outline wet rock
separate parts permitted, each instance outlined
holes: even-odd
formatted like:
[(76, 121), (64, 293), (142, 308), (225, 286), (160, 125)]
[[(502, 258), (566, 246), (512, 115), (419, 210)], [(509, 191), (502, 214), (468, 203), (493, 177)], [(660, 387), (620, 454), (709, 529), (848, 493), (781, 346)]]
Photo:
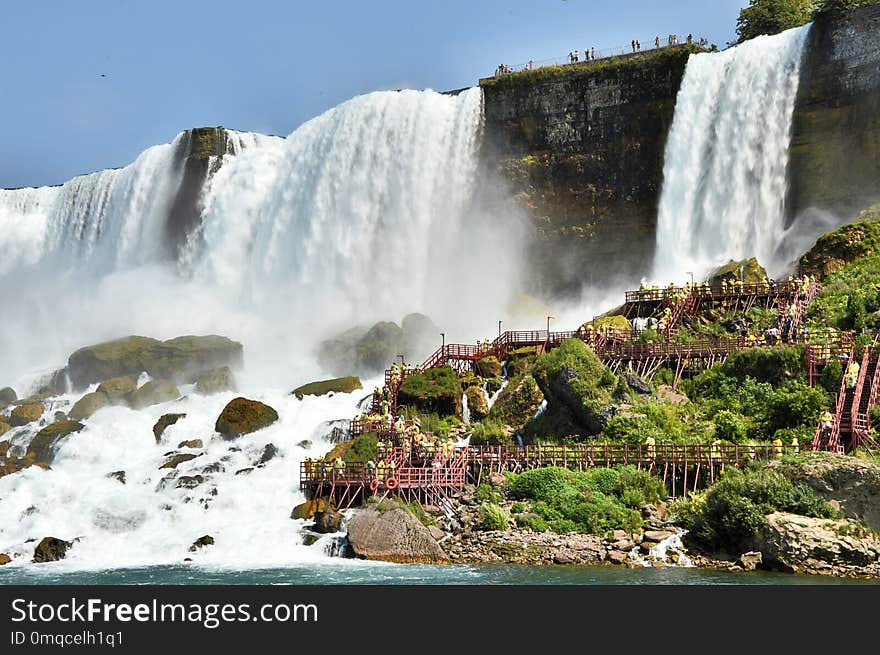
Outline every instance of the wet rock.
[[(1, 420), (0, 421), (0, 437), (11, 429), (11, 426)], [(6, 417), (0, 417), (0, 419), (4, 418)]]
[(20, 427), (39, 420), (45, 410), (44, 404), (36, 402), (29, 402), (16, 406), (11, 412), (7, 423), (12, 427)]
[(674, 535), (675, 532), (663, 530), (646, 530), (643, 535), (643, 542), (651, 542), (655, 544), (660, 542)]
[(758, 284), (763, 282), (767, 279), (767, 272), (759, 263), (755, 257), (749, 259), (738, 261), (731, 260), (726, 264), (718, 268), (709, 275), (707, 281), (712, 286), (719, 286), (725, 281), (729, 283), (741, 280), (746, 284)]
[(258, 467), (263, 466), (277, 456), (279, 451), (275, 445), (270, 443), (265, 446), (259, 459), (256, 465)]
[(488, 356), (479, 360), (476, 364), (477, 373), (484, 378), (494, 378), (502, 376), (502, 363), (494, 356)]
[(234, 475), (238, 476), (239, 475), (248, 475), (252, 473), (254, 469), (253, 467), (249, 467), (241, 469), (240, 469), (236, 471)]
[(618, 565), (623, 565), (630, 561), (629, 553), (619, 550), (611, 550), (608, 552), (607, 559), (612, 563)]
[(222, 473), (226, 470), (224, 465), (219, 462), (215, 462), (206, 466), (202, 470), (203, 473), (210, 474)]
[(341, 528), (343, 517), (338, 511), (331, 510), (316, 512), (314, 516), (314, 525), (311, 530), (320, 534), (326, 534), (338, 532)]
[(180, 399), (180, 393), (177, 387), (172, 381), (165, 379), (155, 379), (146, 383), (135, 391), (129, 398), (129, 403), (132, 408), (138, 410), (151, 406)]
[(489, 409), (486, 397), (481, 388), (475, 386), (471, 386), (464, 391), (468, 401), (468, 407), (471, 421), (474, 422), (483, 420), (488, 415)]
[(111, 378), (101, 382), (96, 391), (104, 394), (112, 404), (127, 404), (127, 400), (128, 396), (136, 391), (137, 385), (135, 377), (127, 375)]
[(12, 560), (8, 555), (4, 553), (0, 553), (0, 566), (5, 565), (11, 562)]
[(438, 541), (444, 538), (447, 535), (444, 531), (437, 527), (432, 525), (433, 526), (428, 526), (428, 530), (433, 538)]
[(296, 444), (296, 446), (302, 449), (308, 450), (313, 446), (312, 441), (308, 440), (302, 440)]
[(544, 400), (544, 395), (531, 375), (526, 375), (518, 379), (512, 380), (499, 394), (488, 414), (490, 419), (498, 420), (516, 430), (521, 430), (533, 417)]
[(109, 403), (109, 399), (103, 392), (95, 392), (87, 393), (76, 402), (68, 414), (68, 417), (73, 420), (80, 420), (87, 419), (92, 416), (95, 412), (104, 407)]
[(357, 377), (352, 376), (319, 381), (303, 385), (295, 389), (290, 393), (301, 401), (306, 395), (317, 396), (321, 396), (336, 393), (350, 393), (363, 388), (360, 379)]
[(754, 571), (762, 562), (762, 553), (758, 551), (750, 551), (752, 552), (742, 553), (736, 563), (736, 564), (746, 571)]
[(320, 536), (316, 534), (309, 533), (305, 533), (302, 538), (303, 545), (308, 546), (312, 545), (320, 540)]
[(119, 471), (111, 472), (106, 476), (116, 480), (123, 484), (126, 484), (126, 473), (123, 469)]
[(235, 369), (241, 368), (243, 361), (243, 349), (241, 344), (224, 337), (215, 335), (205, 336), (184, 336), (149, 345), (142, 353), (143, 370), (154, 378), (163, 378), (179, 382), (190, 382), (200, 373), (224, 367)]
[(53, 422), (57, 422), (59, 421), (66, 420), (68, 417), (64, 412), (60, 411), (56, 411), (53, 416)]
[(137, 376), (143, 371), (142, 356), (145, 349), (150, 346), (161, 343), (157, 340), (140, 336), (130, 336), (123, 338), (82, 348), (73, 353), (68, 360), (68, 371), (74, 388), (79, 388), (117, 377), (130, 375)]
[(207, 546), (214, 545), (215, 542), (212, 536), (208, 535), (204, 535), (192, 543), (189, 549), (190, 552), (195, 552), (199, 549), (203, 548)]
[(235, 390), (235, 381), (233, 373), (229, 366), (223, 366), (200, 374), (195, 378), (196, 392), (202, 395), (210, 395)]
[(198, 439), (194, 439), (192, 440), (184, 441), (178, 444), (177, 449), (183, 448), (198, 449), (203, 448), (203, 444), (202, 440)]
[(191, 489), (196, 487), (203, 483), (205, 479), (202, 475), (196, 475), (194, 476), (181, 476), (178, 480), (177, 484), (177, 488)]
[(153, 427), (153, 431), (157, 444), (161, 441), (162, 435), (166, 428), (180, 420), (186, 417), (186, 413), (172, 413), (161, 416)]
[(238, 397), (229, 402), (223, 410), (216, 421), (215, 430), (226, 438), (231, 439), (260, 430), (276, 422), (279, 418), (277, 412), (271, 407), (259, 401)]
[(575, 559), (566, 553), (560, 553), (555, 555), (553, 560), (555, 564), (564, 565), (569, 565), (575, 563)]
[(173, 456), (160, 467), (160, 469), (174, 469), (181, 464), (196, 458), (201, 455), (193, 454), (179, 454)]
[(309, 519), (319, 512), (325, 512), (332, 511), (332, 506), (326, 500), (318, 498), (300, 504), (294, 507), (291, 514), (291, 519)]
[(43, 563), (57, 561), (65, 558), (67, 552), (73, 544), (67, 541), (53, 537), (44, 537), (36, 547), (34, 551), (33, 561), (36, 563)]
[(16, 392), (10, 387), (6, 387), (1, 389), (0, 390), (0, 408), (10, 405), (18, 399)]
[(368, 506), (356, 511), (348, 524), (348, 540), (356, 556), (363, 559), (388, 561), (403, 563), (417, 562), (426, 563), (442, 563), (449, 559), (426, 527), (408, 509), (389, 503), (394, 508), (380, 513), (375, 507)]
[(39, 431), (33, 438), (28, 446), (26, 457), (32, 457), (34, 461), (49, 464), (54, 460), (55, 448), (59, 441), (71, 434), (81, 431), (86, 426), (76, 421), (64, 420), (53, 423)]

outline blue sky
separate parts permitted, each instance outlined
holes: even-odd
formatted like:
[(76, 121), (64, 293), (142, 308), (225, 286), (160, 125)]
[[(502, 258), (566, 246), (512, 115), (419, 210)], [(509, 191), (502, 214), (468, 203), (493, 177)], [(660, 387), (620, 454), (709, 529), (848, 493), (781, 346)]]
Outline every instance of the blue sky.
[(172, 0), (3, 0), (0, 46), (0, 120), (5, 132), (0, 144), (0, 187), (57, 184), (83, 172), (127, 164), (149, 145), (167, 142), (187, 127), (213, 125), (287, 135), (299, 124), (354, 95), (377, 90), (404, 88), (455, 89), (475, 84), (479, 77), (490, 75), (499, 63), (515, 64), (563, 55), (574, 49), (619, 47), (637, 37), (645, 45), (670, 33), (702, 35), (722, 47), (734, 38), (736, 16), (747, 0), (514, 0), (421, 2), (406, 0), (307, 2), (300, 0)]

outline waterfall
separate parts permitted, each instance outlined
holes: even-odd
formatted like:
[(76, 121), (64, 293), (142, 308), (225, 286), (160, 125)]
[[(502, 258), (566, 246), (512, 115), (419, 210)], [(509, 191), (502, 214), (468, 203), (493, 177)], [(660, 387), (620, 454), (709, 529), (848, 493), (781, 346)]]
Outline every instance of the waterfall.
[(653, 276), (657, 280), (680, 280), (691, 270), (698, 278), (721, 264), (754, 256), (773, 274), (786, 264), (776, 253), (784, 232), (784, 204), (787, 186), (786, 175), (793, 112), (799, 83), (802, 55), (810, 25), (771, 36), (761, 36), (722, 52), (692, 55), (688, 61), (665, 151), (664, 179), (658, 215), (657, 244)]

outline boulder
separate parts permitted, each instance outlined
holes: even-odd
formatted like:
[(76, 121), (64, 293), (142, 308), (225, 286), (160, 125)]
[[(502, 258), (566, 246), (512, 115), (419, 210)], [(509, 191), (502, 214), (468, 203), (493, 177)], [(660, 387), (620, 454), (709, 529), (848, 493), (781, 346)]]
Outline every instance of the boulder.
[(186, 453), (184, 454), (177, 454), (172, 456), (164, 463), (160, 467), (160, 469), (174, 469), (181, 464), (196, 458), (201, 455)]
[(186, 413), (172, 413), (170, 414), (165, 414), (161, 416), (153, 427), (153, 433), (158, 444), (161, 440), (162, 435), (167, 427), (186, 417)]
[(332, 511), (332, 505), (322, 498), (317, 498), (312, 500), (301, 503), (293, 508), (290, 519), (302, 519), (306, 520), (312, 518), (316, 513)]
[(190, 552), (196, 552), (197, 550), (210, 545), (214, 545), (215, 541), (210, 535), (204, 535), (193, 542), (189, 549)]
[(67, 541), (53, 537), (44, 537), (36, 547), (34, 551), (33, 561), (36, 563), (43, 563), (57, 561), (64, 559), (68, 550), (73, 544)]
[(196, 475), (192, 476), (182, 476), (178, 478), (177, 488), (191, 489), (196, 487), (201, 484), (205, 481), (204, 477), (200, 475)]
[(438, 527), (432, 525), (427, 527), (432, 537), (437, 541), (439, 541), (445, 537), (446, 537), (446, 533)]
[(880, 534), (880, 465), (849, 456), (820, 452), (812, 452), (805, 455), (796, 462), (791, 463), (779, 461), (772, 462), (770, 466), (777, 469), (793, 482), (806, 484), (821, 497), (833, 504), (847, 518), (854, 519), (863, 523)]
[(670, 385), (659, 385), (657, 391), (657, 398), (663, 401), (675, 405), (682, 405), (690, 402), (687, 396), (675, 390)]
[(18, 399), (15, 391), (10, 387), (6, 387), (1, 389), (0, 390), (0, 408), (10, 405)]
[(624, 378), (630, 389), (641, 395), (651, 395), (653, 391), (652, 386), (639, 377), (628, 372), (624, 372)]
[(107, 477), (116, 480), (122, 484), (126, 484), (126, 473), (123, 469), (119, 471), (115, 471), (108, 474)]
[(0, 566), (5, 565), (11, 562), (12, 560), (8, 555), (4, 553), (0, 553)]
[(236, 386), (234, 376), (230, 367), (225, 366), (201, 373), (195, 378), (196, 392), (203, 395), (211, 395), (234, 390)]
[(243, 361), (243, 348), (241, 344), (225, 337), (215, 335), (199, 336), (188, 335), (149, 345), (142, 353), (143, 368), (151, 377), (171, 379), (177, 382), (185, 382), (190, 381), (201, 372), (224, 367), (235, 369), (241, 368)]
[(435, 413), (442, 417), (447, 416), (461, 417), (463, 389), (458, 374), (449, 366), (429, 369), (422, 373), (409, 374), (400, 386), (398, 393), (398, 405), (412, 407), (423, 413)]
[(671, 531), (661, 530), (646, 530), (643, 535), (643, 542), (647, 542), (658, 543), (674, 535), (675, 533)]
[(848, 519), (821, 519), (780, 512), (769, 514), (757, 540), (757, 550), (761, 552), (763, 564), (779, 570), (807, 573), (832, 573), (839, 569), (864, 573), (880, 574), (880, 537), (859, 523)]
[(314, 524), (312, 528), (313, 531), (322, 534), (328, 534), (338, 532), (342, 525), (343, 518), (341, 514), (334, 510), (315, 512), (314, 519)]
[(348, 540), (355, 555), (362, 559), (387, 561), (402, 563), (443, 563), (448, 561), (448, 557), (428, 530), (409, 510), (388, 501), (382, 501), (392, 508), (381, 512), (374, 506), (368, 506), (356, 511), (348, 523)]
[[(0, 421), (0, 437), (11, 429), (11, 426), (1, 420)], [(0, 419), (4, 418), (5, 417), (0, 417)]]
[(15, 407), (11, 412), (9, 417), (8, 424), (13, 427), (23, 426), (40, 419), (45, 409), (44, 404), (37, 402), (26, 402)]
[(236, 438), (244, 434), (248, 434), (264, 428), (276, 422), (279, 418), (277, 412), (271, 407), (259, 401), (238, 397), (229, 402), (225, 407), (216, 421), (215, 430), (228, 439)]
[(800, 259), (800, 269), (806, 274), (822, 279), (840, 270), (848, 263), (876, 252), (880, 249), (880, 221), (878, 221), (878, 207), (874, 206), (864, 211), (854, 221), (820, 237), (812, 248)]
[(751, 551), (746, 553), (741, 554), (736, 563), (736, 565), (741, 567), (744, 571), (754, 571), (758, 566), (762, 564), (762, 553), (759, 551)]
[(176, 385), (172, 381), (165, 379), (155, 379), (146, 383), (129, 396), (129, 403), (132, 408), (138, 410), (155, 405), (176, 400), (180, 397), (180, 393)]
[(127, 337), (79, 349), (70, 356), (68, 362), (68, 369), (71, 381), (75, 388), (81, 388), (90, 384), (117, 377), (129, 375), (137, 376), (143, 371), (142, 356), (147, 347), (162, 343), (156, 339), (140, 336)]
[(607, 555), (608, 560), (613, 564), (618, 565), (624, 565), (630, 561), (630, 557), (628, 553), (620, 550), (610, 550)]
[(202, 472), (207, 474), (222, 473), (226, 470), (225, 466), (220, 462), (215, 462), (205, 466), (202, 470)]
[(263, 466), (276, 457), (279, 451), (277, 447), (273, 444), (269, 442), (264, 448), (259, 459), (256, 464), (257, 468)]
[(252, 467), (248, 467), (246, 468), (240, 469), (236, 471), (235, 471), (234, 475), (238, 476), (239, 475), (248, 475), (253, 472), (254, 468)]
[(199, 439), (194, 439), (192, 440), (184, 441), (178, 444), (177, 448), (184, 448), (199, 449), (203, 448), (203, 441)]
[(486, 417), (489, 411), (487, 400), (483, 391), (480, 387), (472, 386), (465, 389), (465, 395), (467, 398), (470, 417), (471, 421), (480, 421)]
[(494, 356), (488, 356), (477, 361), (476, 365), (477, 373), (484, 378), (494, 378), (502, 375), (502, 363)]
[(109, 403), (109, 399), (104, 393), (96, 391), (86, 394), (75, 403), (68, 414), (69, 418), (75, 420), (81, 420), (89, 418), (97, 411), (105, 406)]
[(360, 379), (357, 377), (352, 376), (313, 382), (303, 385), (295, 389), (290, 393), (301, 401), (305, 395), (320, 396), (335, 393), (349, 393), (363, 388)]
[(63, 420), (50, 424), (38, 432), (33, 438), (28, 446), (26, 458), (31, 458), (35, 461), (47, 464), (51, 464), (54, 459), (56, 445), (60, 440), (69, 435), (81, 431), (85, 426), (80, 422), (69, 420)]
[(135, 377), (127, 375), (112, 378), (101, 382), (96, 391), (105, 394), (109, 401), (114, 404), (127, 404), (127, 397), (137, 390), (137, 383)]
[(707, 281), (711, 286), (721, 285), (723, 281), (734, 282), (741, 279), (744, 284), (758, 284), (763, 282), (768, 279), (766, 269), (760, 265), (756, 258), (753, 257), (749, 259), (738, 261), (732, 260), (726, 264), (714, 270), (708, 277)]
[(545, 399), (544, 395), (532, 375), (525, 375), (517, 379), (512, 380), (499, 394), (488, 414), (489, 419), (498, 420), (516, 430), (521, 430), (530, 422)]

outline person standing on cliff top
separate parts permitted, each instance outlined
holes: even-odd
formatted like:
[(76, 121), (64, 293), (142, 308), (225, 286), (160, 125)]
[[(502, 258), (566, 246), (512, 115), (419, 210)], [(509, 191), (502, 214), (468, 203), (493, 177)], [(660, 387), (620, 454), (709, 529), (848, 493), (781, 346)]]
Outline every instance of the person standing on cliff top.
[(639, 40), (636, 40), (636, 50), (639, 51), (641, 50), (641, 45)]
[(632, 40), (631, 42), (632, 52), (634, 53), (636, 50), (636, 44), (635, 40)]
[(655, 39), (655, 48), (660, 48), (660, 38), (658, 34)]
[(595, 61), (596, 58), (595, 53), (595, 49), (593, 48), (591, 48), (591, 59)]

